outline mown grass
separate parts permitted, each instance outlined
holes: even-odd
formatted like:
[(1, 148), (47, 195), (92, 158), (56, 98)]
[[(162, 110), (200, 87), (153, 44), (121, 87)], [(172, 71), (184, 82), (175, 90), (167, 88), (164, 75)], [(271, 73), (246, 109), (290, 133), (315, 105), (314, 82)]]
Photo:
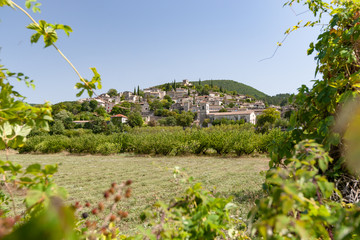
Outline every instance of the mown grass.
[[(129, 212), (129, 218), (123, 222), (121, 228), (126, 232), (136, 232), (136, 226), (140, 223), (139, 216), (142, 211), (159, 200), (167, 202), (172, 198), (181, 194), (188, 187), (183, 184), (177, 184), (173, 176), (173, 168), (178, 165), (187, 175), (195, 178), (195, 182), (202, 182), (205, 189), (214, 190), (224, 197), (233, 196), (240, 207), (240, 215), (244, 218), (256, 199), (262, 195), (261, 188), (264, 178), (260, 175), (261, 171), (266, 170), (268, 161), (266, 158), (255, 158), (249, 157), (233, 158), (202, 156), (172, 157), (158, 157), (123, 155), (99, 156), (90, 155), (82, 156), (69, 155), (65, 153), (46, 155), (13, 154), (9, 155), (9, 160), (26, 166), (36, 162), (43, 164), (59, 164), (59, 172), (53, 176), (58, 185), (66, 188), (69, 194), (68, 203), (89, 201), (92, 205), (103, 199), (103, 192), (110, 187), (111, 182), (121, 182), (129, 179), (133, 180), (132, 189), (133, 196), (123, 203), (122, 207)], [(0, 158), (4, 160), (5, 156), (2, 151)], [(20, 207), (20, 202), (16, 204)]]

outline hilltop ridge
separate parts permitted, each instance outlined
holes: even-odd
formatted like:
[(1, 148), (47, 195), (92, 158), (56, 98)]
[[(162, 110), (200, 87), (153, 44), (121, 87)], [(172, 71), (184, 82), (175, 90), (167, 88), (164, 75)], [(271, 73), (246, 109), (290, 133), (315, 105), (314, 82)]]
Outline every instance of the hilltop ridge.
[[(254, 97), (258, 99), (263, 99), (270, 96), (250, 86), (233, 80), (220, 79), (218, 80), (203, 80), (201, 81), (201, 85), (206, 85), (204, 84), (217, 86), (227, 91), (235, 91), (238, 93), (236, 94), (246, 95)], [(193, 81), (192, 84), (197, 84), (200, 82)]]
[[(201, 86), (207, 85), (211, 87), (216, 86), (220, 89), (224, 91), (232, 92), (236, 91), (236, 94), (245, 95), (253, 97), (257, 99), (264, 99), (270, 96), (252, 87), (242, 83), (232, 80), (220, 79), (216, 79), (218, 80), (208, 80), (190, 81), (189, 83), (194, 87), (201, 85), (203, 85)], [(168, 84), (172, 85), (176, 82), (171, 82), (170, 83), (166, 83), (158, 85), (149, 88), (165, 88)], [(180, 81), (175, 83), (177, 87), (181, 87), (183, 86)]]
[[(260, 91), (255, 88), (245, 84), (232, 80), (221, 79), (213, 80), (200, 80), (198, 81), (193, 81), (189, 82), (192, 86), (193, 89), (200, 85), (203, 86), (207, 85), (211, 88), (215, 87), (222, 92), (226, 92), (230, 94), (235, 93), (235, 94), (244, 95), (251, 97), (255, 99), (261, 100), (269, 104), (278, 105), (284, 105), (288, 104), (288, 101), (291, 95), (291, 94), (287, 93), (283, 93), (277, 94), (273, 96), (270, 96)], [(177, 88), (183, 86), (180, 82), (172, 82), (170, 83), (166, 83), (152, 87), (153, 88), (157, 88), (169, 90), (175, 83)]]

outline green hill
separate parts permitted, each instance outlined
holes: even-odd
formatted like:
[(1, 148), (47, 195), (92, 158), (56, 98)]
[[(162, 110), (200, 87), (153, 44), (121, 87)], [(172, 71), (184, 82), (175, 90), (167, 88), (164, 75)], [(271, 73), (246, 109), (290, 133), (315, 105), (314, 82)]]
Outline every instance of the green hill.
[[(233, 80), (203, 80), (199, 81), (193, 81), (191, 82), (195, 87), (199, 85), (199, 83), (203, 86), (208, 84), (210, 88), (215, 87), (220, 88), (224, 91), (233, 92), (231, 91), (236, 91), (237, 94), (246, 95), (253, 97), (256, 99), (261, 100), (269, 104), (280, 105), (284, 105), (288, 104), (288, 100), (291, 95), (287, 93), (283, 94), (278, 94), (274, 96), (270, 96), (252, 87), (242, 83), (237, 82)], [(166, 90), (172, 89), (175, 83), (175, 82), (171, 82), (173, 83), (168, 83), (156, 86), (157, 87)], [(177, 87), (181, 87), (181, 82), (176, 82), (176, 88)]]
[[(211, 85), (220, 87), (225, 90), (230, 91), (235, 91), (239, 94), (243, 95), (247, 95), (255, 97), (257, 99), (263, 99), (269, 96), (266, 94), (250, 86), (237, 82), (233, 80), (202, 80), (200, 85), (204, 85), (206, 84), (210, 86)], [(195, 85), (200, 83), (198, 82), (190, 82)]]

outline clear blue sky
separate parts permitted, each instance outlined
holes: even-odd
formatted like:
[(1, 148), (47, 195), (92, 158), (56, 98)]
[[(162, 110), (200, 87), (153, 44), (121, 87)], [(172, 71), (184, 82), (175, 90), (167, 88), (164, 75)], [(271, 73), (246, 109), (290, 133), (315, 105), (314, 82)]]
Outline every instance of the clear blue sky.
[[(98, 1), (87, 0), (52, 0), (42, 2), (42, 14), (32, 14), (36, 20), (43, 19), (51, 23), (58, 23), (70, 25), (74, 31), (69, 38), (60, 33), (57, 45), (80, 71), (85, 78), (91, 78), (89, 67), (96, 67), (103, 78), (103, 88), (96, 93), (106, 92), (112, 87), (119, 91), (132, 90), (138, 85), (143, 88), (176, 80), (188, 79), (192, 81), (211, 79), (231, 79), (252, 86), (270, 95), (281, 93), (294, 93), (302, 84), (311, 85), (310, 81), (314, 79), (315, 62), (312, 56), (307, 56), (306, 51), (310, 42), (315, 40), (320, 28), (301, 30), (291, 35), (272, 59), (260, 62), (258, 60), (271, 56), (276, 47), (276, 42), (282, 40), (286, 29), (296, 24), (299, 20), (309, 18), (308, 13), (296, 17), (291, 9), (282, 7), (284, 1), (255, 0), (248, 1), (230, 0), (121, 0)], [(52, 47), (44, 49), (42, 43), (30, 45), (30, 38), (32, 31), (24, 27), (31, 22), (24, 14), (7, 7), (1, 7), (0, 12), (0, 55), (1, 63), (14, 72), (22, 72), (35, 80), (36, 90), (27, 89), (17, 83), (17, 89), (27, 97), (27, 101), (33, 103), (43, 103), (46, 99), (52, 103), (76, 99), (74, 85), (78, 80), (74, 72)], [(297, 12), (301, 12), (305, 9), (300, 7), (293, 8)], [(23, 4), (24, 0), (17, 3)]]

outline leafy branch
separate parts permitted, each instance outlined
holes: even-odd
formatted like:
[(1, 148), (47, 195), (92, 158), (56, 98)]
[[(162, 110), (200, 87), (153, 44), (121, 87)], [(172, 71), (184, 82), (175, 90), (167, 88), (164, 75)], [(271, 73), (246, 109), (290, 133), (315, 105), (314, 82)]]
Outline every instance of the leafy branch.
[[(96, 89), (101, 89), (101, 77), (97, 72), (95, 68), (90, 68), (94, 74), (91, 81), (89, 81), (82, 77), (79, 72), (72, 63), (62, 52), (55, 44), (58, 38), (56, 30), (63, 30), (68, 37), (72, 31), (71, 27), (66, 25), (60, 24), (52, 24), (42, 20), (38, 22), (23, 8), (21, 7), (13, 1), (9, 0), (0, 0), (0, 7), (6, 5), (11, 7), (16, 8), (23, 12), (32, 22), (26, 27), (37, 32), (31, 36), (31, 43), (37, 43), (41, 36), (43, 36), (45, 47), (53, 46), (58, 52), (62, 56), (75, 72), (79, 78), (82, 83), (78, 83), (74, 86), (78, 89), (81, 89), (77, 96), (81, 96), (86, 89), (90, 98), (93, 94), (97, 94), (93, 91)], [(25, 4), (27, 8), (32, 8), (34, 12), (40, 12), (39, 6), (42, 4), (36, 2), (36, 0), (27, 0)]]

